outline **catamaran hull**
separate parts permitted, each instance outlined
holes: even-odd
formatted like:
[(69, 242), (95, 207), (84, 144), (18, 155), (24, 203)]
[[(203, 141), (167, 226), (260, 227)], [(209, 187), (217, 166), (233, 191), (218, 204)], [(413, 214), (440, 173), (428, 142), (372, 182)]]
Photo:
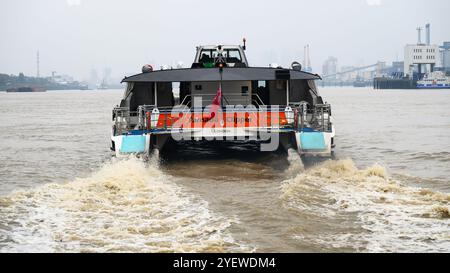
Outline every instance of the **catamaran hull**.
[(300, 155), (307, 156), (330, 157), (332, 153), (334, 146), (334, 132), (330, 133), (324, 132), (299, 132), (295, 133), (295, 137), (297, 146), (297, 150)]
[[(279, 135), (276, 139), (277, 143), (273, 146), (275, 151), (280, 145), (286, 150), (293, 148), (297, 150), (300, 155), (304, 156), (331, 157), (334, 146), (334, 130), (331, 132), (308, 132), (277, 129), (272, 129), (268, 132)], [(164, 132), (153, 132), (140, 134), (112, 136), (112, 149), (117, 157), (123, 157), (132, 154), (149, 154), (155, 149), (162, 150), (168, 139), (172, 137), (170, 133)], [(235, 140), (248, 141), (266, 143), (272, 140), (261, 140), (261, 134), (257, 129), (247, 128), (235, 128), (213, 129), (203, 129), (191, 130), (183, 132), (187, 138), (184, 139), (197, 141), (204, 140), (213, 140), (231, 141)], [(180, 138), (180, 135), (175, 136)]]

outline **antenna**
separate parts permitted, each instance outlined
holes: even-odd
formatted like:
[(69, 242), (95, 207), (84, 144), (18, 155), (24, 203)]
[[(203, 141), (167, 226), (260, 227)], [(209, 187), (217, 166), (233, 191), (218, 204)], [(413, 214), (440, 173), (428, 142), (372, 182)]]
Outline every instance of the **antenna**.
[(37, 62), (36, 64), (37, 66), (37, 75), (36, 73), (37, 78), (40, 78), (40, 62), (39, 49), (37, 52), (37, 60), (36, 58)]

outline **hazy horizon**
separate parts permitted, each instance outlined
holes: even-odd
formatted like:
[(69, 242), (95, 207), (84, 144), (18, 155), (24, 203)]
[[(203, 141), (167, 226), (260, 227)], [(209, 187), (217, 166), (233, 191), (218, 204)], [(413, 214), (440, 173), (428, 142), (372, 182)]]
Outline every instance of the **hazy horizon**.
[(89, 78), (91, 70), (96, 69), (100, 75), (104, 68), (111, 68), (113, 77), (120, 77), (139, 72), (143, 64), (150, 63), (158, 67), (164, 64), (173, 65), (180, 61), (189, 66), (194, 56), (195, 45), (204, 44), (240, 44), (243, 37), (247, 37), (248, 45), (247, 55), (252, 65), (266, 65), (271, 62), (287, 65), (294, 60), (303, 62), (303, 49), (306, 44), (310, 45), (313, 72), (322, 73), (322, 63), (330, 56), (338, 57), (339, 65), (366, 65), (381, 61), (403, 60), (403, 48), (405, 44), (417, 42), (417, 27), (430, 23), (432, 44), (439, 44), (450, 39), (448, 10), (450, 10), (450, 2), (442, 0), (419, 1), (415, 0), (364, 0), (272, 1), (265, 3), (261, 1), (184, 1), (178, 0), (160, 1), (52, 0), (33, 1), (29, 0), (5, 0), (0, 3), (1, 36), (0, 55), (0, 73), (36, 75), (36, 51), (40, 52), (40, 76), (49, 76), (53, 70), (60, 74), (68, 74), (82, 80)]

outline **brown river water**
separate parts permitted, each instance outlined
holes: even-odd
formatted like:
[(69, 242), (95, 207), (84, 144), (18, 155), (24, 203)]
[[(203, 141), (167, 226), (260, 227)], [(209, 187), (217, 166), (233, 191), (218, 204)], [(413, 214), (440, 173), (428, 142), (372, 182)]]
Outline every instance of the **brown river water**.
[(178, 152), (153, 155), (147, 162), (133, 157), (122, 159), (114, 158), (109, 150), (111, 127), (111, 109), (119, 102), (123, 92), (119, 90), (95, 91), (63, 91), (39, 93), (0, 93), (0, 252), (289, 252), (450, 252), (450, 90), (410, 90), (374, 91), (370, 89), (327, 88), (321, 90), (322, 95), (332, 106), (337, 133), (335, 159), (321, 162), (303, 162), (295, 152), (260, 153), (248, 145), (222, 145), (214, 143), (179, 146)]

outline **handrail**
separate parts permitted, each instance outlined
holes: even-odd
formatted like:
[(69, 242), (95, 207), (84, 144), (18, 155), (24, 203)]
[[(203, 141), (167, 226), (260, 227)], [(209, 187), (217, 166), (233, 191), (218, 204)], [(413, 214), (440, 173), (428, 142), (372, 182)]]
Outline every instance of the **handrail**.
[(329, 132), (332, 130), (331, 117), (331, 106), (328, 104), (317, 104), (311, 109), (307, 109), (305, 112), (305, 117), (303, 111), (300, 110), (298, 113), (299, 114), (298, 125), (301, 130), (305, 128), (310, 128), (315, 130), (319, 130), (325, 132)]
[(257, 106), (266, 105), (264, 103), (258, 94), (252, 94), (252, 97), (256, 97), (259, 101), (260, 102), (254, 101), (259, 105)]
[[(192, 97), (204, 97), (208, 98), (208, 97), (212, 98), (216, 96), (215, 94), (196, 94), (194, 95), (190, 94), (186, 94), (180, 104), (181, 105), (188, 105), (191, 101), (192, 103)], [(237, 99), (232, 97), (236, 97), (240, 98), (244, 96), (237, 94), (228, 94), (226, 95), (222, 95), (223, 98), (227, 104), (227, 105), (231, 105), (230, 101), (236, 101)], [(251, 97), (252, 97), (251, 101), (256, 103), (255, 104), (258, 106), (266, 105), (264, 103), (258, 94), (252, 94)]]
[(132, 117), (138, 117), (139, 114), (138, 111), (131, 111), (126, 107), (117, 107), (113, 109), (113, 115), (114, 127), (115, 133), (121, 134), (125, 131), (127, 131), (131, 129), (133, 129), (133, 125), (136, 126), (139, 122), (139, 118), (137, 124), (132, 123)]
[[(173, 107), (155, 107), (154, 105), (140, 105), (137, 111), (131, 111), (126, 107), (117, 107), (113, 109), (114, 134), (121, 134), (129, 132), (131, 130), (137, 130), (150, 129), (152, 124), (157, 123), (162, 120), (163, 124), (159, 124), (158, 129), (166, 129), (171, 126), (169, 122), (172, 118), (170, 114), (173, 110)], [(286, 119), (289, 121), (287, 125), (280, 126), (285, 128), (291, 126), (296, 129), (302, 130), (306, 128), (324, 132), (331, 132), (332, 128), (331, 117), (331, 106), (328, 104), (317, 104), (310, 108), (302, 110), (302, 106), (298, 107), (291, 107), (293, 114), (288, 115), (286, 111)], [(272, 105), (263, 105), (262, 107), (251, 109), (253, 108), (232, 109), (228, 112), (226, 108), (223, 109), (224, 113), (236, 113), (246, 112), (250, 113), (277, 112), (284, 112), (287, 106), (283, 105), (272, 107)], [(196, 109), (188, 108), (186, 113), (197, 113)], [(155, 115), (152, 111), (156, 108), (158, 109)]]

